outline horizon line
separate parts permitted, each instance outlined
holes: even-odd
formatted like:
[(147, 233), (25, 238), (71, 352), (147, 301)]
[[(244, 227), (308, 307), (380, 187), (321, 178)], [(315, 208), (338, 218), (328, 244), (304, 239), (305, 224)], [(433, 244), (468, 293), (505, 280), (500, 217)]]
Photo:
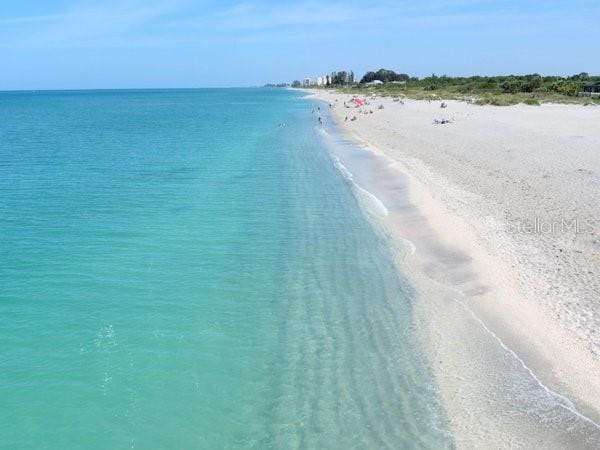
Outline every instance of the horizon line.
[(119, 87), (111, 88), (107, 87), (99, 88), (52, 88), (30, 89), (0, 89), (0, 93), (23, 92), (27, 92), (31, 93), (36, 92), (69, 92), (92, 91), (126, 91), (124, 90), (133, 91), (167, 90), (188, 90), (211, 89), (241, 89), (264, 88), (266, 85), (254, 85), (250, 86), (210, 86), (188, 87)]

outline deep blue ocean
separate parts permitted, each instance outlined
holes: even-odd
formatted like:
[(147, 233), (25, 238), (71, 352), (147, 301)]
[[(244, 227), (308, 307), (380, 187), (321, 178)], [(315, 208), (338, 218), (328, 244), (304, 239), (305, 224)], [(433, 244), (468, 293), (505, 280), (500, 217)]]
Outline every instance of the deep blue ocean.
[(334, 164), (311, 111), (315, 104), (296, 91), (272, 89), (204, 89), (186, 90), (33, 92), (0, 92), (0, 449), (170, 449), (293, 448), (318, 449), (451, 448), (434, 380), (415, 334), (411, 306), (414, 294), (394, 264), (388, 245), (369, 223), (346, 180)]

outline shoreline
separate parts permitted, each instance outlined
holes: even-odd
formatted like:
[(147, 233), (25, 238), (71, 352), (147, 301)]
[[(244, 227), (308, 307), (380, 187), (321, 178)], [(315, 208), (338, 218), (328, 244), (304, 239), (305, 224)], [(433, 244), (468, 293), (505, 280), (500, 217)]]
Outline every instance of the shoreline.
[[(450, 102), (447, 111), (425, 101), (407, 101), (404, 106), (382, 97), (372, 101), (373, 114), (361, 115), (342, 106), (351, 96), (325, 91), (309, 92), (314, 98), (332, 104), (331, 116), (346, 137), (383, 161), (370, 178), (404, 177), (407, 188), (402, 201), (395, 191), (403, 189), (391, 181), (381, 183), (374, 194), (391, 213), (379, 220), (393, 247), (402, 239), (408, 239), (416, 246), (416, 253), (398, 262), (421, 290), (421, 301), (417, 303), (416, 319), (424, 333), (423, 339), (438, 380), (452, 430), (460, 447), (476, 447), (483, 444), (507, 445), (516, 438), (532, 444), (549, 432), (548, 424), (536, 423), (536, 413), (516, 421), (503, 413), (517, 405), (550, 408), (554, 422), (576, 421), (575, 432), (566, 433), (553, 428), (551, 444), (560, 447), (575, 438), (583, 448), (600, 443), (600, 362), (595, 349), (598, 343), (591, 327), (581, 317), (599, 318), (589, 301), (563, 321), (560, 314), (577, 304), (578, 296), (593, 299), (596, 285), (583, 295), (563, 259), (557, 257), (546, 262), (548, 250), (573, 237), (509, 234), (505, 224), (531, 206), (525, 201), (521, 208), (511, 206), (521, 200), (518, 189), (496, 195), (506, 183), (504, 150), (515, 146), (510, 133), (516, 128), (517, 139), (534, 144), (539, 136), (535, 129), (520, 129), (492, 106), (474, 106)], [(559, 302), (562, 292), (542, 295), (538, 286), (548, 285), (548, 267), (564, 270), (556, 282), (571, 294), (575, 302)], [(572, 106), (543, 105), (542, 116), (564, 134), (560, 123), (563, 115), (577, 115)], [(507, 392), (504, 387), (516, 381), (534, 392), (535, 399), (513, 401), (519, 390)], [(415, 120), (443, 115), (454, 115), (450, 125), (417, 124)], [(594, 193), (595, 180), (584, 198), (592, 208), (575, 211), (581, 216), (597, 212)], [(510, 111), (522, 120), (540, 121), (524, 108), (519, 106)], [(445, 143), (454, 141), (472, 153), (445, 152)], [(591, 278), (599, 266), (589, 253), (583, 253)], [(578, 247), (559, 249), (574, 254), (588, 250), (584, 245), (595, 244), (593, 237)], [(590, 148), (597, 144), (592, 135), (584, 133), (580, 138), (569, 137), (570, 141), (581, 139)], [(578, 171), (576, 176), (595, 176), (596, 159), (587, 165), (592, 174)], [(470, 184), (487, 178), (494, 180), (482, 189)], [(557, 171), (546, 168), (552, 181), (560, 188), (565, 180), (552, 180)], [(507, 404), (500, 404), (492, 397), (505, 394)], [(500, 135), (487, 128), (487, 122), (502, 129)], [(358, 116), (356, 121), (343, 121), (349, 112)], [(482, 122), (468, 127), (477, 115), (484, 116)], [(465, 379), (471, 383), (470, 390), (464, 390)], [(517, 155), (512, 165), (523, 164)], [(488, 427), (484, 436), (479, 435), (482, 427)], [(594, 110), (586, 111), (593, 121)], [(425, 133), (438, 134), (429, 140)], [(557, 156), (556, 149), (552, 149), (550, 157)]]

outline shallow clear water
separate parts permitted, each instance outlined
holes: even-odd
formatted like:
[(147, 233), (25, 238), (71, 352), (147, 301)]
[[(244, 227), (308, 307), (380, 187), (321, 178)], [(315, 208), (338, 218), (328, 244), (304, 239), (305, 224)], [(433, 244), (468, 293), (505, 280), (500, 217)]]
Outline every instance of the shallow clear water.
[(0, 448), (393, 448), (450, 446), (431, 373), (415, 338), (411, 313), (411, 288), (397, 272), (386, 244), (372, 229), (357, 204), (348, 183), (334, 165), (311, 114), (312, 105), (295, 92), (263, 89), (0, 93), (0, 374)]

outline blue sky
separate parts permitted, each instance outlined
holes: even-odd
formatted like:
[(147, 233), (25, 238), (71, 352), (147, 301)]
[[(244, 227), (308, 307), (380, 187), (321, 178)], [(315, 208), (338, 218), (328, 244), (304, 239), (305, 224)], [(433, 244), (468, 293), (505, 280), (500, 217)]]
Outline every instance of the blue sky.
[(360, 1), (270, 0), (213, 1), (209, 0), (1, 0), (0, 12), (0, 90), (21, 89), (235, 86), (260, 85), (269, 82), (289, 81), (334, 70), (351, 69), (359, 75), (368, 70), (384, 67), (418, 76), (434, 73), (453, 75), (521, 73), (568, 74), (581, 72), (600, 73), (597, 47), (600, 40), (600, 0), (545, 1), (487, 0), (364, 0)]

